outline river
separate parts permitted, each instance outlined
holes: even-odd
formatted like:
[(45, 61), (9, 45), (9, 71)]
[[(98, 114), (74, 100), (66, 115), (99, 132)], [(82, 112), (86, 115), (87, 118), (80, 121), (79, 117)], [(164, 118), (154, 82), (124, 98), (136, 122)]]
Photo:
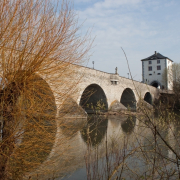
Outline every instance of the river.
[(171, 150), (158, 135), (159, 131), (161, 136), (176, 152), (179, 152), (179, 139), (180, 127), (177, 118), (172, 121), (157, 120), (157, 118), (152, 118), (153, 121), (156, 121), (156, 132), (151, 131), (152, 126), (147, 119), (133, 116), (109, 116), (105, 118), (102, 116), (97, 116), (93, 115), (88, 117), (88, 119), (75, 119), (71, 118), (62, 120), (59, 123), (59, 127), (56, 136), (55, 144), (47, 161), (34, 173), (39, 174), (40, 179), (45, 176), (48, 180), (49, 177), (54, 177), (54, 179), (73, 180), (98, 179), (109, 179), (112, 175), (112, 179), (120, 178), (131, 179), (141, 179), (151, 177), (153, 176), (157, 178), (162, 176), (164, 178), (170, 177), (172, 179), (176, 179), (178, 170), (176, 161), (177, 159), (175, 155)]

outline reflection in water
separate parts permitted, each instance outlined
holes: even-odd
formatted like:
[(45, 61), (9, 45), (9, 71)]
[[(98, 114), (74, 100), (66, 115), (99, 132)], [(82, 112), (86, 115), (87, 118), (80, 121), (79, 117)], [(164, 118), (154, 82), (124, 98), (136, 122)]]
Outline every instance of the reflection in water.
[[(179, 153), (180, 151), (180, 120), (179, 122), (180, 117), (180, 113), (178, 112), (176, 112), (177, 114), (175, 118), (175, 121), (173, 122), (174, 126), (170, 128), (172, 129), (168, 130), (170, 131), (171, 137), (169, 139), (171, 140), (169, 140), (171, 144), (171, 145), (175, 150), (175, 151)], [(169, 152), (172, 153), (172, 152), (173, 151)], [(175, 155), (174, 158), (176, 158)]]
[[(147, 172), (152, 172), (152, 165), (151, 163), (155, 156), (156, 158), (156, 166), (161, 167), (163, 158), (158, 154), (161, 153), (164, 157), (168, 157), (169, 151), (162, 141), (158, 136), (157, 141), (158, 145), (156, 149), (156, 155), (155, 152), (154, 135), (150, 129), (145, 125), (145, 120), (139, 121), (136, 117), (132, 117), (118, 116), (120, 117), (112, 116), (107, 119), (97, 116), (89, 116), (87, 122), (84, 118), (83, 121), (87, 123), (83, 129), (84, 122), (82, 124), (75, 119), (67, 119), (61, 123), (60, 127), (59, 140), (61, 141), (64, 136), (66, 137), (62, 144), (54, 149), (54, 158), (55, 162), (53, 172), (57, 172), (57, 176), (60, 180), (65, 174), (69, 176), (72, 172), (76, 172), (69, 177), (70, 178), (65, 177), (64, 180), (75, 180), (74, 176), (78, 180), (82, 180), (86, 175), (87, 168), (85, 162), (85, 158), (87, 151), (91, 148), (92, 153), (90, 158), (92, 161), (94, 153), (99, 153), (94, 157), (99, 157), (98, 163), (91, 164), (92, 169), (95, 171), (99, 171), (99, 165), (101, 161), (102, 169), (105, 169), (102, 174), (106, 174), (106, 164), (105, 165), (102, 163), (106, 163), (106, 140), (105, 135), (107, 135), (107, 148), (110, 155), (111, 162), (109, 162), (109, 168), (113, 168), (114, 163), (121, 164), (124, 152), (128, 153), (132, 151), (137, 148), (137, 152), (133, 154), (126, 159), (126, 165), (131, 169), (140, 175), (141, 175)], [(161, 126), (160, 122), (156, 127), (161, 130), (161, 135), (174, 147), (179, 149), (178, 143), (174, 139), (172, 135), (172, 139), (175, 143), (170, 142), (168, 141), (169, 135), (169, 131), (167, 126)], [(128, 170), (124, 171), (121, 175), (127, 179), (133, 179), (134, 174)], [(179, 126), (175, 126), (173, 132), (179, 136)], [(98, 168), (95, 168), (94, 164), (98, 164)], [(142, 151), (140, 151), (138, 147), (142, 150), (144, 154), (142, 156)], [(90, 142), (92, 146), (88, 146)], [(97, 149), (93, 147), (97, 145)], [(112, 144), (115, 142), (117, 144)], [(61, 157), (58, 155), (61, 154)], [(136, 127), (138, 124), (138, 128)], [(51, 169), (51, 163), (50, 166)]]
[(89, 141), (91, 145), (94, 146), (100, 143), (101, 143), (101, 142), (105, 135), (107, 131), (108, 121), (108, 119), (105, 119), (101, 117), (102, 118), (96, 118), (93, 116), (92, 116), (88, 118), (87, 126), (84, 128), (83, 129), (81, 132), (82, 140), (83, 138), (84, 142), (89, 143)]
[(127, 134), (131, 134), (133, 132), (136, 122), (136, 117), (134, 116), (129, 116), (126, 120), (121, 123), (121, 125), (123, 132), (125, 132)]
[[(152, 158), (156, 157), (156, 161), (160, 161), (158, 162), (161, 163), (162, 157), (168, 157), (169, 153), (168, 155), (168, 148), (164, 143), (159, 137), (160, 136), (156, 136), (156, 145), (155, 142), (155, 138), (153, 134), (150, 134), (146, 136), (147, 141), (144, 141), (144, 145), (143, 147), (145, 148), (143, 148), (146, 153), (146, 155), (149, 159), (153, 159)], [(162, 132), (161, 134), (164, 139), (169, 143), (168, 140), (168, 134), (166, 130), (162, 130), (161, 132)]]
[(64, 134), (67, 137), (72, 138), (76, 135), (78, 131), (79, 131), (84, 127), (86, 122), (87, 122), (87, 119), (83, 118), (63, 118), (65, 119), (61, 119), (60, 122), (59, 126), (60, 126), (63, 136)]

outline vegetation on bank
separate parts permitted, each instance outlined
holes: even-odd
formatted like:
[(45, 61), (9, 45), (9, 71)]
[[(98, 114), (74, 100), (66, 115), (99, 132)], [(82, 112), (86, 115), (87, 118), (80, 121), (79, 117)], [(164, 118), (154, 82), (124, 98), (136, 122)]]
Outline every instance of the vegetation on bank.
[(168, 68), (165, 68), (162, 75), (162, 80), (165, 82), (169, 82), (171, 90), (173, 91), (173, 94), (167, 95), (162, 96), (161, 102), (165, 102), (168, 107), (169, 105), (169, 108), (173, 108), (177, 110), (180, 109), (180, 63), (173, 63), (172, 67)]

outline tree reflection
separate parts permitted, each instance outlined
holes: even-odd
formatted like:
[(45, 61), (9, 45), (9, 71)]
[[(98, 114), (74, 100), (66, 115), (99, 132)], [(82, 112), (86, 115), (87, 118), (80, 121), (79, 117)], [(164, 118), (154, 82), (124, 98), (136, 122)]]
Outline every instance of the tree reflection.
[(108, 121), (108, 119), (105, 119), (101, 117), (101, 118), (94, 116), (92, 116), (88, 118), (88, 121), (86, 127), (85, 126), (81, 132), (82, 139), (88, 144), (89, 143), (93, 146), (97, 146), (95, 145), (100, 144), (105, 135), (107, 131)]

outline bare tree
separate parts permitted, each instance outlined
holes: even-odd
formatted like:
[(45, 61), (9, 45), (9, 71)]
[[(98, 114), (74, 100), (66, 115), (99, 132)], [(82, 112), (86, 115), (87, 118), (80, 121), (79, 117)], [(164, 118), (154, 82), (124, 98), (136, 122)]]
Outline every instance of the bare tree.
[(164, 82), (164, 84), (170, 83), (169, 84), (172, 89), (174, 93), (174, 96), (172, 97), (174, 102), (175, 102), (175, 107), (178, 108), (180, 107), (180, 92), (179, 94), (180, 86), (180, 65), (179, 63), (175, 63), (169, 68), (165, 68), (162, 74), (162, 78)]
[(66, 1), (53, 1), (53, 2), (41, 0), (0, 0), (0, 72), (1, 82), (0, 99), (1, 127), (0, 156), (0, 179), (14, 179), (23, 178), (23, 174), (38, 166), (47, 156), (51, 150), (54, 140), (54, 136), (56, 132), (56, 116), (58, 105), (56, 101), (61, 102), (74, 92), (76, 85), (81, 77), (76, 75), (72, 64), (81, 64), (88, 59), (87, 53), (91, 45), (91, 41), (88, 41), (89, 36), (82, 38), (76, 34), (79, 29), (76, 15), (72, 9), (70, 3)]

